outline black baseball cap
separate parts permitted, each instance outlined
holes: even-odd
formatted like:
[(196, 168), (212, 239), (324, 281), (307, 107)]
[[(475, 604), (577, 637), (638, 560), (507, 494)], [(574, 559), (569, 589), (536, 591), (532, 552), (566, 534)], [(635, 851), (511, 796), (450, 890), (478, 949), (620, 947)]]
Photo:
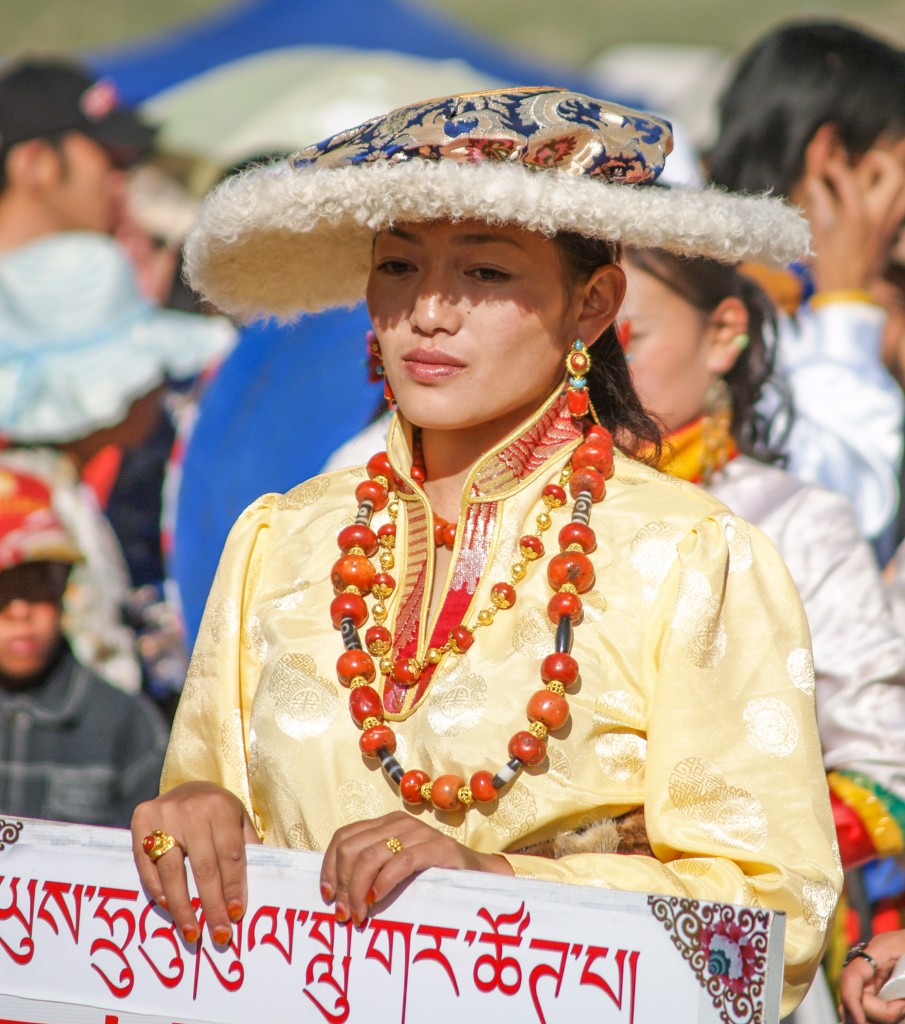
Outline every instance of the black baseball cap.
[(142, 121), (133, 110), (121, 106), (115, 85), (108, 79), (97, 79), (80, 67), (59, 61), (40, 61), (30, 60), (19, 64), (0, 75), (0, 154), (5, 155), (11, 146), (24, 141), (75, 131), (86, 135), (105, 149), (121, 167), (130, 166), (149, 152), (156, 130)]

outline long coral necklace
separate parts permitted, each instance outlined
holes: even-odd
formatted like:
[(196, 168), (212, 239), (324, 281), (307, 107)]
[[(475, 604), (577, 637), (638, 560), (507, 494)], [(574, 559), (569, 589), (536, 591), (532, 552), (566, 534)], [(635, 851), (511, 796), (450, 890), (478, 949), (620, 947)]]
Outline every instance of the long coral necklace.
[[(605, 481), (613, 471), (613, 440), (607, 428), (594, 424), (584, 427), (584, 438), (561, 475), (560, 483), (546, 485), (541, 495), (546, 509), (537, 515), (535, 532), (519, 538), (520, 559), (510, 568), (511, 582), (496, 582), (491, 589), (491, 606), (478, 611), (474, 624), (453, 627), (443, 647), (429, 647), (424, 660), (392, 656), (392, 635), (383, 623), (389, 615), (385, 603), (397, 585), (388, 571), (394, 567), (397, 503), (390, 498), (397, 484), (386, 452), (377, 453), (367, 464), (368, 480), (360, 482), (355, 493), (359, 504), (355, 522), (341, 530), (337, 539), (342, 554), (332, 568), (331, 577), (336, 595), (330, 606), (331, 621), (341, 633), (345, 649), (337, 661), (338, 680), (348, 688), (351, 717), (363, 730), (358, 744), (364, 756), (377, 758), (407, 804), (429, 803), (443, 812), (493, 801), (524, 765), (535, 766), (545, 760), (548, 732), (562, 728), (570, 714), (565, 692), (577, 683), (580, 667), (571, 655), (573, 624), (579, 623), (583, 612), (581, 596), (594, 585), (594, 570), (588, 554), (596, 549), (596, 537), (589, 524), (592, 504), (605, 498)], [(476, 629), (491, 625), (497, 612), (509, 609), (516, 603), (516, 586), (527, 574), (529, 565), (544, 555), (543, 534), (553, 526), (550, 511), (567, 503), (566, 489), (575, 500), (571, 520), (558, 532), (560, 550), (549, 562), (546, 575), (554, 591), (546, 610), (556, 629), (555, 649), (540, 665), (543, 688), (532, 695), (527, 704), (528, 728), (515, 733), (508, 743), (509, 760), (494, 772), (477, 770), (467, 782), (455, 774), (442, 774), (433, 779), (421, 769), (405, 770), (395, 757), (396, 735), (386, 721), (382, 696), (373, 686), (378, 670), (403, 685), (414, 685), (428, 665), (436, 666), (446, 654), (463, 655), (473, 644)], [(372, 610), (374, 624), (366, 630), (364, 650), (358, 633), (370, 617), (364, 597), (370, 593), (375, 599)], [(375, 532), (370, 525), (373, 514), (389, 506), (390, 521)], [(380, 571), (370, 561), (379, 551)]]

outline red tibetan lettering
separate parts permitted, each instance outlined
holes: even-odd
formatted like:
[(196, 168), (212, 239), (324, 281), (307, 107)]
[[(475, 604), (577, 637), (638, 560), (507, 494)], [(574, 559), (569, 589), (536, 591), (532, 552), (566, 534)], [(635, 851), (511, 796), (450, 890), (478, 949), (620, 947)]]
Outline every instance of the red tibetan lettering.
[[(174, 989), (179, 985), (185, 974), (185, 963), (182, 946), (176, 935), (175, 924), (153, 903), (149, 902), (142, 913), (139, 922), (139, 951), (161, 984), (168, 989)], [(163, 948), (162, 957), (170, 956), (168, 962), (160, 968), (150, 948), (152, 940)], [(151, 932), (148, 924), (158, 924)], [(152, 915), (155, 920), (148, 922)]]
[[(306, 987), (303, 991), (325, 1019), (333, 1024), (342, 1024), (349, 1018), (350, 1008), (348, 997), (352, 929), (350, 925), (341, 926), (345, 936), (346, 951), (341, 958), (342, 981), (338, 981), (333, 975), (336, 956), (334, 952), (337, 923), (334, 913), (324, 912), (312, 912), (309, 935), (314, 941), (325, 947), (326, 952), (317, 954), (309, 961), (306, 971)], [(333, 1009), (329, 1010), (307, 987), (316, 984), (324, 984), (335, 993)]]
[[(193, 988), (193, 999), (197, 999), (199, 991), (202, 966), (204, 962), (209, 964), (217, 981), (226, 991), (233, 992), (238, 991), (244, 982), (245, 970), (241, 960), (244, 922), (240, 921), (235, 925), (235, 939), (213, 955), (208, 949), (209, 945), (203, 913), (199, 917), (199, 935), (195, 957), (195, 974)], [(225, 960), (227, 964), (225, 971), (218, 965)]]
[(543, 963), (536, 965), (532, 970), (529, 976), (529, 981), (532, 999), (540, 1024), (546, 1024), (546, 1018), (543, 1012), (537, 990), (540, 979), (551, 976), (556, 982), (552, 998), (558, 998), (563, 980), (569, 949), (569, 943), (550, 940), (532, 939), (529, 944), (529, 948), (543, 950), (560, 954), (560, 961), (556, 967)]
[[(395, 939), (397, 935), (402, 939), (403, 951), (402, 1003), (400, 1017), (400, 1024), (405, 1024), (406, 1014), (410, 960), (411, 935), (414, 928), (412, 923), (389, 921), (378, 918), (370, 920), (371, 936), (364, 959), (376, 959), (392, 976)], [(385, 953), (377, 948), (377, 942), (382, 936), (387, 936), (387, 949)]]
[[(118, 998), (124, 998), (131, 993), (135, 980), (134, 972), (126, 955), (126, 950), (134, 937), (136, 929), (135, 912), (133, 907), (121, 907), (111, 912), (107, 909), (110, 904), (118, 901), (134, 904), (138, 898), (138, 891), (106, 887), (98, 887), (97, 892), (100, 901), (94, 912), (94, 919), (104, 922), (109, 930), (110, 938), (98, 938), (91, 944), (90, 953), (93, 958), (98, 953), (109, 953), (120, 966), (118, 980), (111, 978), (102, 967), (95, 963), (91, 964), (92, 969), (98, 973), (112, 994)], [(119, 942), (115, 941), (117, 928), (117, 924), (122, 924), (125, 929), (125, 938)]]
[[(278, 922), (279, 908), (271, 905), (260, 906), (248, 925), (248, 950), (252, 951), (257, 941), (264, 945), (270, 945), (276, 948), (288, 964), (292, 964), (292, 957), (296, 923), (300, 927), (304, 925), (308, 918), (308, 912), (294, 909), (284, 909), (283, 914), (287, 940), (283, 942), (278, 936)], [(256, 934), (259, 923), (264, 921), (269, 921), (269, 930), (258, 941)]]
[[(53, 903), (59, 911), (76, 945), (79, 939), (82, 896), (84, 892), (84, 886), (80, 883), (73, 886), (71, 882), (60, 882), (46, 881), (43, 885), (44, 896), (37, 914), (38, 919), (46, 921), (55, 934), (60, 934), (57, 922), (53, 914), (53, 907), (48, 907), (48, 903)], [(71, 890), (73, 908), (71, 911), (66, 902), (65, 897)]]
[(448, 959), (441, 951), (441, 945), (444, 938), (455, 939), (459, 935), (458, 930), (439, 926), (422, 925), (417, 928), (417, 935), (424, 935), (433, 939), (435, 944), (433, 948), (426, 948), (416, 953), (413, 959), (413, 963), (417, 963), (423, 960), (432, 960), (439, 964), (445, 971), (452, 985), (456, 996), (459, 996), (459, 989), (453, 969)]
[(640, 955), (639, 951), (617, 950), (615, 956), (618, 981), (618, 996), (610, 984), (600, 975), (591, 970), (592, 964), (598, 959), (604, 959), (609, 955), (609, 949), (605, 947), (588, 946), (584, 968), (580, 980), (580, 985), (591, 985), (601, 988), (610, 998), (620, 1012), (623, 1007), (626, 957), (628, 958), (629, 1010), (629, 1024), (633, 1024), (634, 1019), (635, 997), (637, 966)]
[[(34, 955), (35, 945), (32, 934), (34, 919), (37, 881), (32, 879), (27, 882), (26, 890), (28, 894), (28, 914), (22, 912), (19, 907), (19, 885), (22, 879), (18, 877), (8, 879), (4, 876), (0, 876), (0, 884), (5, 882), (10, 892), (10, 900), (6, 906), (0, 906), (0, 924), (10, 921), (17, 921), (24, 931), (24, 935), (14, 937), (9, 935), (10, 942), (0, 936), (0, 944), (14, 962), (20, 965), (28, 964)], [(14, 948), (11, 942), (16, 942), (18, 948)], [(7, 932), (4, 925), (3, 931)]]
[[(530, 922), (530, 913), (526, 911), (524, 901), (518, 910), (510, 914), (500, 914), (494, 919), (484, 907), (477, 912), (493, 928), (492, 932), (481, 933), (478, 941), (493, 944), (495, 948), (495, 954), (487, 954), (477, 959), (474, 968), (474, 981), (480, 991), (487, 992), (497, 988), (507, 995), (514, 995), (520, 989), (522, 974), (521, 966), (516, 958), (510, 956), (502, 957), (503, 947), (519, 947), (522, 941), (522, 934)], [(505, 925), (518, 925), (516, 933), (512, 935), (500, 934), (500, 926)], [(489, 978), (485, 979), (480, 976), (482, 967), (488, 967), (491, 973)], [(507, 981), (503, 974), (509, 970), (511, 979)]]

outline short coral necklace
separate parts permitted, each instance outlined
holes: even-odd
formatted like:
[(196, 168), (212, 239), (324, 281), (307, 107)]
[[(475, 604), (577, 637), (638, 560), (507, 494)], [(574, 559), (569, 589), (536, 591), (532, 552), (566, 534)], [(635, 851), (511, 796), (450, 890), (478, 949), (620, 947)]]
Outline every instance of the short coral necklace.
[[(358, 746), (366, 756), (379, 759), (384, 770), (407, 804), (431, 803), (437, 810), (454, 811), (477, 802), (489, 804), (525, 765), (536, 766), (545, 759), (548, 733), (562, 727), (570, 714), (565, 692), (578, 681), (579, 667), (571, 653), (573, 625), (583, 617), (581, 595), (594, 585), (594, 570), (588, 554), (596, 548), (596, 537), (589, 524), (592, 503), (603, 500), (606, 480), (612, 473), (613, 441), (609, 431), (597, 425), (584, 425), (584, 438), (561, 475), (560, 483), (545, 486), (542, 494), (545, 510), (536, 516), (536, 532), (519, 538), (520, 560), (511, 566), (511, 582), (496, 582), (491, 589), (492, 606), (478, 611), (474, 625), (461, 624), (450, 631), (445, 645), (428, 649), (425, 660), (392, 657), (392, 635), (384, 624), (388, 614), (385, 602), (397, 585), (388, 571), (394, 567), (397, 503), (390, 497), (397, 483), (386, 452), (377, 453), (367, 464), (368, 478), (355, 489), (359, 505), (355, 522), (339, 531), (338, 542), (342, 554), (332, 568), (332, 582), (337, 595), (329, 608), (334, 626), (341, 631), (345, 649), (337, 661), (338, 679), (350, 689), (350, 709), (353, 720), (363, 729)], [(527, 704), (528, 728), (515, 733), (508, 743), (509, 760), (494, 773), (478, 769), (467, 782), (457, 775), (444, 774), (432, 779), (422, 769), (405, 770), (395, 757), (396, 735), (384, 719), (385, 711), (381, 695), (373, 685), (378, 670), (403, 685), (415, 684), (427, 665), (437, 665), (446, 654), (462, 655), (473, 645), (475, 629), (491, 625), (497, 612), (509, 609), (516, 603), (516, 586), (526, 576), (530, 564), (544, 555), (543, 534), (553, 526), (550, 511), (567, 503), (566, 488), (575, 500), (571, 520), (559, 531), (560, 552), (551, 558), (546, 573), (554, 592), (546, 611), (556, 627), (555, 650), (543, 660), (540, 672), (544, 687), (532, 695)], [(389, 505), (390, 522), (375, 531), (369, 526), (373, 514)], [(365, 651), (358, 633), (370, 617), (364, 597), (370, 593), (375, 599), (372, 610), (374, 624), (365, 631)], [(370, 559), (379, 552), (380, 572)]]

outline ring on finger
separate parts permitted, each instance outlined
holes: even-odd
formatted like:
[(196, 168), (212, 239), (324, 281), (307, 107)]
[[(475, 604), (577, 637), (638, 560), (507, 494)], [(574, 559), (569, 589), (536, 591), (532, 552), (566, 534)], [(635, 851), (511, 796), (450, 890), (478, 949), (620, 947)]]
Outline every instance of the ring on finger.
[(154, 863), (161, 857), (175, 847), (180, 845), (174, 837), (160, 829), (155, 829), (149, 834), (145, 836), (142, 842), (142, 849), (148, 856), (150, 860)]
[(389, 851), (394, 855), (400, 853), (403, 849), (403, 845), (401, 841), (398, 837), (390, 837), (385, 840), (385, 843)]

